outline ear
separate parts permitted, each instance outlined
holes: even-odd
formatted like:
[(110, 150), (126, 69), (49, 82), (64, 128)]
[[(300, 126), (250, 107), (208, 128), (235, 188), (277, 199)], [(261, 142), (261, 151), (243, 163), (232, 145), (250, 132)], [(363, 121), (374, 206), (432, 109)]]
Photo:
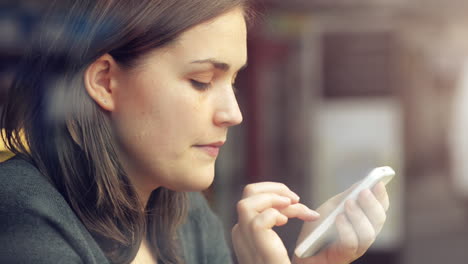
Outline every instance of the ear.
[(119, 68), (115, 60), (109, 54), (105, 54), (92, 63), (86, 70), (84, 74), (84, 82), (86, 90), (89, 95), (99, 106), (105, 110), (109, 111), (113, 111), (115, 108), (115, 98), (117, 82), (116, 78), (118, 73)]

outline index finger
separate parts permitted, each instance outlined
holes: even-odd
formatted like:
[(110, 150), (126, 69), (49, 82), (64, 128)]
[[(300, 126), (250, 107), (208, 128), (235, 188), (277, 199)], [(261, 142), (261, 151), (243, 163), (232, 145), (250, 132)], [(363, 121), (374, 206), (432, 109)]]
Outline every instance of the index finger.
[(262, 193), (274, 193), (283, 196), (285, 196), (291, 199), (292, 203), (297, 203), (300, 199), (298, 195), (289, 189), (285, 184), (276, 182), (262, 182), (258, 183), (248, 184), (244, 189), (242, 198), (244, 199), (251, 196)]

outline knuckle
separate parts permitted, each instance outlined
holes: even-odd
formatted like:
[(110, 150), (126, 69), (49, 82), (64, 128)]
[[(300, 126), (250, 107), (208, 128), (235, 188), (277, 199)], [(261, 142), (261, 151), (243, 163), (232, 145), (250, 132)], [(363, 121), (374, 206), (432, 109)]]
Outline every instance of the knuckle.
[(270, 208), (266, 209), (263, 213), (264, 216), (271, 217), (275, 217), (279, 214), (280, 214), (278, 210), (274, 208)]
[(289, 191), (290, 190), (288, 186), (286, 184), (282, 183), (277, 183), (279, 184), (279, 188), (285, 191)]
[(243, 196), (246, 197), (251, 195), (255, 193), (255, 185), (253, 184), (249, 184), (245, 186), (243, 192)]
[(376, 222), (377, 226), (381, 227), (382, 226), (383, 226), (386, 221), (387, 217), (385, 213), (384, 213), (379, 217), (377, 218)]
[(253, 219), (250, 225), (250, 228), (252, 232), (256, 232), (263, 229), (264, 223), (263, 219), (260, 217), (255, 217), (257, 218)]
[(261, 214), (260, 214), (256, 217), (250, 222), (250, 228), (252, 232), (256, 232), (265, 229), (265, 227), (270, 221), (274, 221), (274, 219), (276, 219), (280, 213), (279, 211), (273, 208), (270, 208), (266, 210)]
[(381, 193), (377, 198), (379, 201), (383, 201), (384, 202), (388, 200), (389, 198), (387, 192), (383, 192), (385, 193)]
[(352, 241), (354, 242), (351, 242), (343, 244), (342, 248), (343, 248), (345, 252), (348, 252), (353, 255), (358, 251), (358, 245), (357, 241)]
[(269, 200), (270, 200), (273, 205), (274, 203), (275, 202), (279, 201), (283, 201), (283, 199), (285, 198), (280, 195), (273, 193), (267, 193), (269, 194), (264, 194), (264, 197)]
[(246, 213), (249, 209), (248, 203), (244, 200), (242, 200), (238, 202), (236, 208), (237, 208), (237, 212), (240, 214), (242, 214)]
[(268, 194), (267, 195), (268, 199), (273, 200), (271, 201), (280, 200), (284, 199), (284, 197), (280, 195), (274, 193), (270, 193)]
[(389, 209), (390, 205), (390, 203), (388, 199), (384, 202), (383, 206), (385, 211), (387, 211)]
[(373, 228), (372, 228), (361, 234), (360, 240), (364, 246), (365, 245), (368, 246), (374, 242), (375, 238), (375, 232)]

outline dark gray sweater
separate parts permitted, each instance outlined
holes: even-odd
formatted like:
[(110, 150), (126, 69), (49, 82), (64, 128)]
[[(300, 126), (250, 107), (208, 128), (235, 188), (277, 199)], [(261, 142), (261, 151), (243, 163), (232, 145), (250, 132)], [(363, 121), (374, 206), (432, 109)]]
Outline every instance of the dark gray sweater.
[[(109, 262), (86, 228), (74, 213), (62, 196), (32, 164), (18, 158), (13, 158), (0, 164), (0, 263), (32, 263), (36, 264), (47, 263), (95, 263), (104, 264)], [(187, 221), (179, 230), (186, 263), (210, 263), (217, 264), (232, 263), (231, 256), (225, 241), (222, 226), (220, 222), (210, 209), (202, 195), (198, 193), (190, 193), (190, 208)]]

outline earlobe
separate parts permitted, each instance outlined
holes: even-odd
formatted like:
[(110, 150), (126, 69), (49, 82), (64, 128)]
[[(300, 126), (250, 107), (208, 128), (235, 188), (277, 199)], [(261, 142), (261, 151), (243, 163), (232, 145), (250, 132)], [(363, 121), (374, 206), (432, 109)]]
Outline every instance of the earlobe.
[(115, 80), (115, 76), (117, 68), (117, 64), (113, 58), (109, 54), (105, 54), (92, 63), (86, 70), (84, 74), (84, 82), (86, 90), (89, 95), (99, 106), (105, 110), (109, 111), (113, 111), (115, 107), (115, 93), (114, 88)]

